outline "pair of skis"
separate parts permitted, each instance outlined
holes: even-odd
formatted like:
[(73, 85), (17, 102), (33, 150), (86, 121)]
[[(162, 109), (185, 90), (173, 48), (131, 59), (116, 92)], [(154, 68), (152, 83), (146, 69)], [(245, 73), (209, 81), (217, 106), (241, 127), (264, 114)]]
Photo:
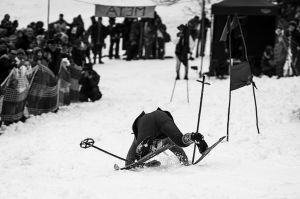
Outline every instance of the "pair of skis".
[[(135, 162), (124, 167), (120, 167), (119, 165), (115, 164), (114, 167), (115, 170), (128, 170), (145, 167), (155, 167), (160, 166), (160, 162), (155, 160), (154, 160), (147, 162), (149, 160), (174, 146), (174, 144), (168, 143), (167, 144), (163, 146), (148, 154), (139, 160)], [(108, 154), (121, 160), (126, 161), (126, 159), (120, 157), (100, 148), (96, 146), (94, 146), (94, 140), (90, 138), (87, 138), (80, 143), (80, 147), (85, 149), (91, 147), (95, 148), (103, 152)], [(207, 148), (207, 150), (200, 156), (198, 160), (197, 160), (193, 163), (190, 165), (194, 165), (198, 163), (206, 157), (218, 144), (222, 142), (222, 140), (227, 136), (223, 136), (217, 141), (214, 144)]]

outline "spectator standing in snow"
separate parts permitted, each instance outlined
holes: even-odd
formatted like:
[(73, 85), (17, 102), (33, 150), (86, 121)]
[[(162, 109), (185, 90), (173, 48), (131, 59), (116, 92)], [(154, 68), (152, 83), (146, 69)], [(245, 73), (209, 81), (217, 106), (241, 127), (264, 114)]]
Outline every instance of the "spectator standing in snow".
[(298, 69), (299, 66), (296, 66), (297, 63), (299, 63), (298, 60), (300, 49), (300, 32), (296, 29), (297, 27), (297, 23), (295, 20), (291, 20), (289, 23), (288, 30), (286, 31), (286, 35), (288, 38), (289, 47), (291, 59), (291, 63), (292, 75), (299, 75), (300, 71)]
[(102, 59), (102, 48), (105, 48), (105, 43), (104, 41), (107, 35), (107, 27), (102, 24), (102, 17), (98, 17), (98, 21), (97, 22), (94, 16), (91, 17), (92, 24), (89, 28), (87, 32), (87, 34), (91, 36), (92, 47), (92, 51), (94, 55), (94, 64), (96, 63), (97, 55), (98, 55), (99, 64), (103, 64)]
[(274, 48), (274, 62), (276, 69), (276, 74), (278, 78), (284, 77), (283, 76), (283, 67), (285, 63), (287, 55), (287, 43), (284, 39), (283, 35), (283, 31), (281, 27), (279, 27), (278, 29), (277, 27), (276, 33), (277, 37), (276, 42)]
[(191, 42), (189, 43), (193, 43), (189, 46), (191, 46), (190, 58), (188, 59), (193, 60), (194, 60), (192, 53), (193, 49), (195, 45), (195, 43), (199, 33), (198, 34), (198, 29), (200, 22), (199, 16), (195, 16), (195, 17), (189, 20), (188, 23), (189, 33), (190, 31)]
[(169, 143), (173, 143), (176, 145), (170, 149), (178, 158), (181, 163), (185, 165), (189, 165), (188, 159), (184, 151), (181, 147), (186, 147), (193, 143), (196, 143), (201, 154), (208, 148), (207, 144), (200, 133), (188, 133), (183, 135), (174, 122), (172, 115), (168, 111), (164, 111), (159, 108), (151, 113), (142, 112), (135, 120), (132, 126), (132, 129), (134, 133), (134, 139), (132, 144), (128, 152), (125, 165), (128, 165), (141, 158), (151, 152), (151, 148), (161, 141), (165, 144)]
[(140, 35), (140, 25), (137, 19), (135, 17), (132, 22), (130, 28), (128, 49), (127, 50), (127, 59), (125, 60), (129, 61), (133, 59), (139, 59), (137, 58), (138, 54), (138, 51)]
[(177, 77), (176, 75), (176, 80), (180, 79), (180, 66), (182, 62), (185, 68), (185, 72), (184, 79), (188, 80), (188, 55), (190, 51), (189, 44), (189, 31), (187, 26), (182, 24), (176, 28), (179, 30), (179, 33), (177, 33), (177, 37), (179, 37), (179, 40), (177, 44), (176, 45), (175, 53), (176, 57), (176, 71)]
[(171, 37), (170, 36), (167, 32), (167, 30), (166, 25), (165, 25), (161, 23), (158, 27), (157, 30), (157, 36), (158, 52), (158, 58), (160, 59), (164, 59), (165, 53), (165, 43), (169, 42), (171, 41)]
[[(117, 59), (119, 59), (120, 58), (119, 53), (119, 48), (121, 33), (121, 29), (120, 24), (119, 24), (115, 22), (115, 18), (109, 18), (109, 21), (108, 32), (110, 36), (109, 56), (110, 60), (111, 58), (112, 60), (113, 56)], [(115, 53), (113, 53), (113, 49), (115, 48)]]

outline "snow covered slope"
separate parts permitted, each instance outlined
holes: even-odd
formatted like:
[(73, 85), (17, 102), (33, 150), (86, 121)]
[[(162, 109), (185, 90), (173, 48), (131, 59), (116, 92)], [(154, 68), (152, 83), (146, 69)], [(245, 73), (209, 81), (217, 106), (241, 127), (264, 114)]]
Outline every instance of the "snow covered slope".
[[(137, 172), (113, 170), (113, 163), (124, 164), (119, 160), (115, 159), (92, 148), (84, 150), (79, 147), (80, 141), (88, 137), (95, 138), (95, 145), (125, 157), (132, 140), (131, 127), (134, 118), (143, 110), (150, 112), (159, 106), (171, 111), (179, 128), (185, 133), (195, 131), (196, 127), (201, 86), (196, 80), (197, 74), (191, 71), (189, 85), (190, 103), (187, 103), (186, 92), (186, 81), (182, 80), (177, 83), (173, 103), (169, 102), (174, 79), (174, 60), (156, 61), (128, 61), (107, 61), (107, 64), (94, 66), (101, 75), (101, 89), (104, 95), (101, 101), (93, 103), (80, 103), (61, 108), (57, 114), (52, 113), (30, 118), (26, 123), (18, 123), (1, 129), (3, 133), (0, 137), (0, 198), (10, 199), (39, 198), (63, 199), (84, 198), (150, 198), (157, 197), (165, 199), (182, 198), (262, 198), (266, 199), (283, 198), (295, 199), (300, 197), (300, 148), (299, 141), (300, 137), (299, 102), (300, 97), (299, 78), (271, 79), (265, 77), (255, 80), (258, 86), (257, 95), (261, 136), (256, 133), (254, 107), (251, 87), (242, 88), (232, 93), (232, 109), (230, 127), (230, 142), (221, 144), (197, 166), (183, 167), (171, 153), (158, 155), (158, 160), (162, 161), (162, 167)], [(226, 134), (226, 123), (229, 80), (220, 81), (212, 78), (208, 80), (212, 85), (205, 88), (205, 92), (200, 127), (208, 143), (212, 143), (222, 136)], [(184, 149), (191, 159), (192, 153), (192, 146)]]

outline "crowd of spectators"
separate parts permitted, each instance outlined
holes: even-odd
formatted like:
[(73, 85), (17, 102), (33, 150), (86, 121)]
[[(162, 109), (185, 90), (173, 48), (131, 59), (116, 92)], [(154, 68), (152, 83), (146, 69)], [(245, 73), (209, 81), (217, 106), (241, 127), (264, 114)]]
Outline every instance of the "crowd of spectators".
[(280, 12), (277, 29), (276, 30), (276, 40), (274, 46), (267, 45), (265, 49), (262, 56), (261, 63), (262, 74), (270, 77), (275, 76), (279, 78), (286, 76), (296, 76), (300, 75), (300, 4), (295, 1), (286, 1), (282, 0), (284, 1), (279, 1), (281, 9)]
[[(137, 59), (163, 59), (165, 54), (165, 43), (170, 41), (170, 36), (166, 31), (166, 25), (163, 24), (161, 19), (155, 12), (155, 17), (151, 19), (137, 19), (125, 18), (122, 23), (116, 23), (116, 18), (109, 18), (109, 23), (106, 27), (102, 22), (102, 17), (91, 17), (91, 24), (86, 30), (81, 15), (76, 16), (70, 24), (64, 19), (64, 15), (60, 14), (58, 20), (49, 24), (48, 30), (46, 30), (42, 21), (32, 22), (25, 28), (19, 29), (17, 20), (11, 21), (9, 14), (6, 14), (1, 22), (0, 29), (0, 56), (7, 55), (9, 64), (0, 68), (1, 72), (0, 83), (7, 76), (10, 69), (15, 66), (16, 58), (28, 61), (32, 66), (41, 63), (51, 69), (56, 76), (58, 72), (61, 58), (67, 57), (78, 66), (83, 66), (84, 63), (98, 63), (103, 64), (102, 58), (107, 56), (111, 59), (120, 59), (120, 41), (122, 37), (122, 48), (125, 52), (126, 57), (124, 59), (128, 60)], [(103, 55), (101, 50), (107, 46), (105, 42), (107, 37), (109, 37), (109, 51), (108, 55)]]
[[(107, 56), (110, 59), (119, 59), (123, 57), (126, 61), (141, 59), (164, 59), (165, 55), (165, 43), (171, 41), (170, 35), (167, 32), (166, 26), (155, 11), (154, 18), (146, 18), (142, 19), (132, 18), (125, 18), (122, 23), (117, 23), (115, 18), (109, 18), (108, 25), (103, 25), (101, 17), (91, 16), (91, 24), (86, 30), (81, 15), (74, 17), (71, 23), (66, 21), (63, 14), (59, 14), (59, 19), (46, 27), (42, 21), (32, 22), (25, 28), (19, 28), (17, 20), (11, 21), (10, 15), (6, 14), (2, 20), (0, 26), (0, 107), (1, 119), (8, 118), (6, 123), (20, 119), (22, 111), (14, 109), (17, 106), (26, 108), (25, 104), (20, 104), (20, 98), (25, 94), (18, 91), (31, 88), (27, 85), (32, 85), (32, 81), (38, 81), (32, 87), (39, 89), (44, 86), (49, 91), (39, 91), (39, 96), (35, 96), (37, 92), (28, 91), (35, 97), (43, 101), (45, 96), (55, 98), (53, 89), (50, 85), (57, 86), (58, 93), (63, 93), (58, 98), (62, 104), (70, 104), (70, 98), (66, 96), (72, 86), (78, 87), (77, 84), (81, 85), (78, 99), (81, 101), (95, 101), (100, 99), (102, 95), (98, 86), (100, 76), (93, 69), (93, 64), (104, 64), (102, 58)], [(39, 114), (42, 109), (49, 111), (56, 111), (55, 106), (41, 105), (42, 108), (31, 108), (31, 112)], [(31, 80), (34, 72), (39, 74), (45, 81), (35, 80)], [(15, 105), (9, 104), (5, 108), (10, 110), (2, 110), (2, 103), (14, 101)], [(102, 49), (109, 46), (108, 55), (103, 55)], [(77, 82), (73, 86), (70, 82), (74, 75)], [(12, 86), (12, 90), (4, 94), (7, 86)], [(81, 71), (80, 78), (75, 72)], [(10, 113), (4, 117), (5, 111)], [(126, 53), (120, 55), (121, 50)], [(25, 73), (26, 78), (22, 78)], [(9, 99), (12, 95), (14, 99)]]

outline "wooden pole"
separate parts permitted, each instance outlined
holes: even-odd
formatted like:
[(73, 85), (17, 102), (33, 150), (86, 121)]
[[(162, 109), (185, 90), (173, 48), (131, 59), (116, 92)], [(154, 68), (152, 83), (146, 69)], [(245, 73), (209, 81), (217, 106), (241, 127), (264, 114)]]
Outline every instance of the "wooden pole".
[[(202, 89), (201, 91), (200, 102), (198, 116), (197, 126), (196, 133), (200, 132), (199, 131), (200, 119), (202, 107), (203, 96), (204, 90), (205, 80), (205, 76), (203, 76), (202, 85)], [(196, 144), (194, 144), (194, 148), (193, 152), (192, 163), (194, 163), (195, 156)]]
[[(229, 15), (227, 21), (227, 26), (229, 33), (229, 42), (228, 40), (229, 44), (229, 68), (230, 84), (231, 82), (231, 77), (230, 73), (231, 74), (232, 61), (232, 57), (231, 40), (231, 26), (230, 28), (231, 22), (231, 18)], [(227, 124), (227, 141), (229, 141), (229, 125), (230, 115), (231, 99), (231, 90), (229, 85), (229, 102), (228, 107)]]
[[(240, 22), (237, 15), (234, 16), (236, 17), (238, 24), (239, 28), (241, 33), (242, 39), (244, 45), (245, 55), (246, 61), (249, 62), (247, 54), (247, 49), (246, 44), (243, 33)], [(258, 124), (258, 116), (257, 105), (255, 91), (253, 83), (252, 84), (252, 88), (254, 100), (255, 106), (256, 121), (256, 125), (258, 133), (259, 135), (260, 133), (260, 132)]]
[(48, 0), (47, 13), (47, 26), (49, 32), (49, 25), (50, 11), (50, 0)]
[(204, 56), (205, 42), (205, 38), (204, 40), (205, 34), (205, 0), (202, 0), (202, 15), (201, 19), (202, 17), (201, 24), (201, 47), (200, 51), (201, 61), (200, 68), (199, 77), (203, 76), (202, 75), (203, 61)]

